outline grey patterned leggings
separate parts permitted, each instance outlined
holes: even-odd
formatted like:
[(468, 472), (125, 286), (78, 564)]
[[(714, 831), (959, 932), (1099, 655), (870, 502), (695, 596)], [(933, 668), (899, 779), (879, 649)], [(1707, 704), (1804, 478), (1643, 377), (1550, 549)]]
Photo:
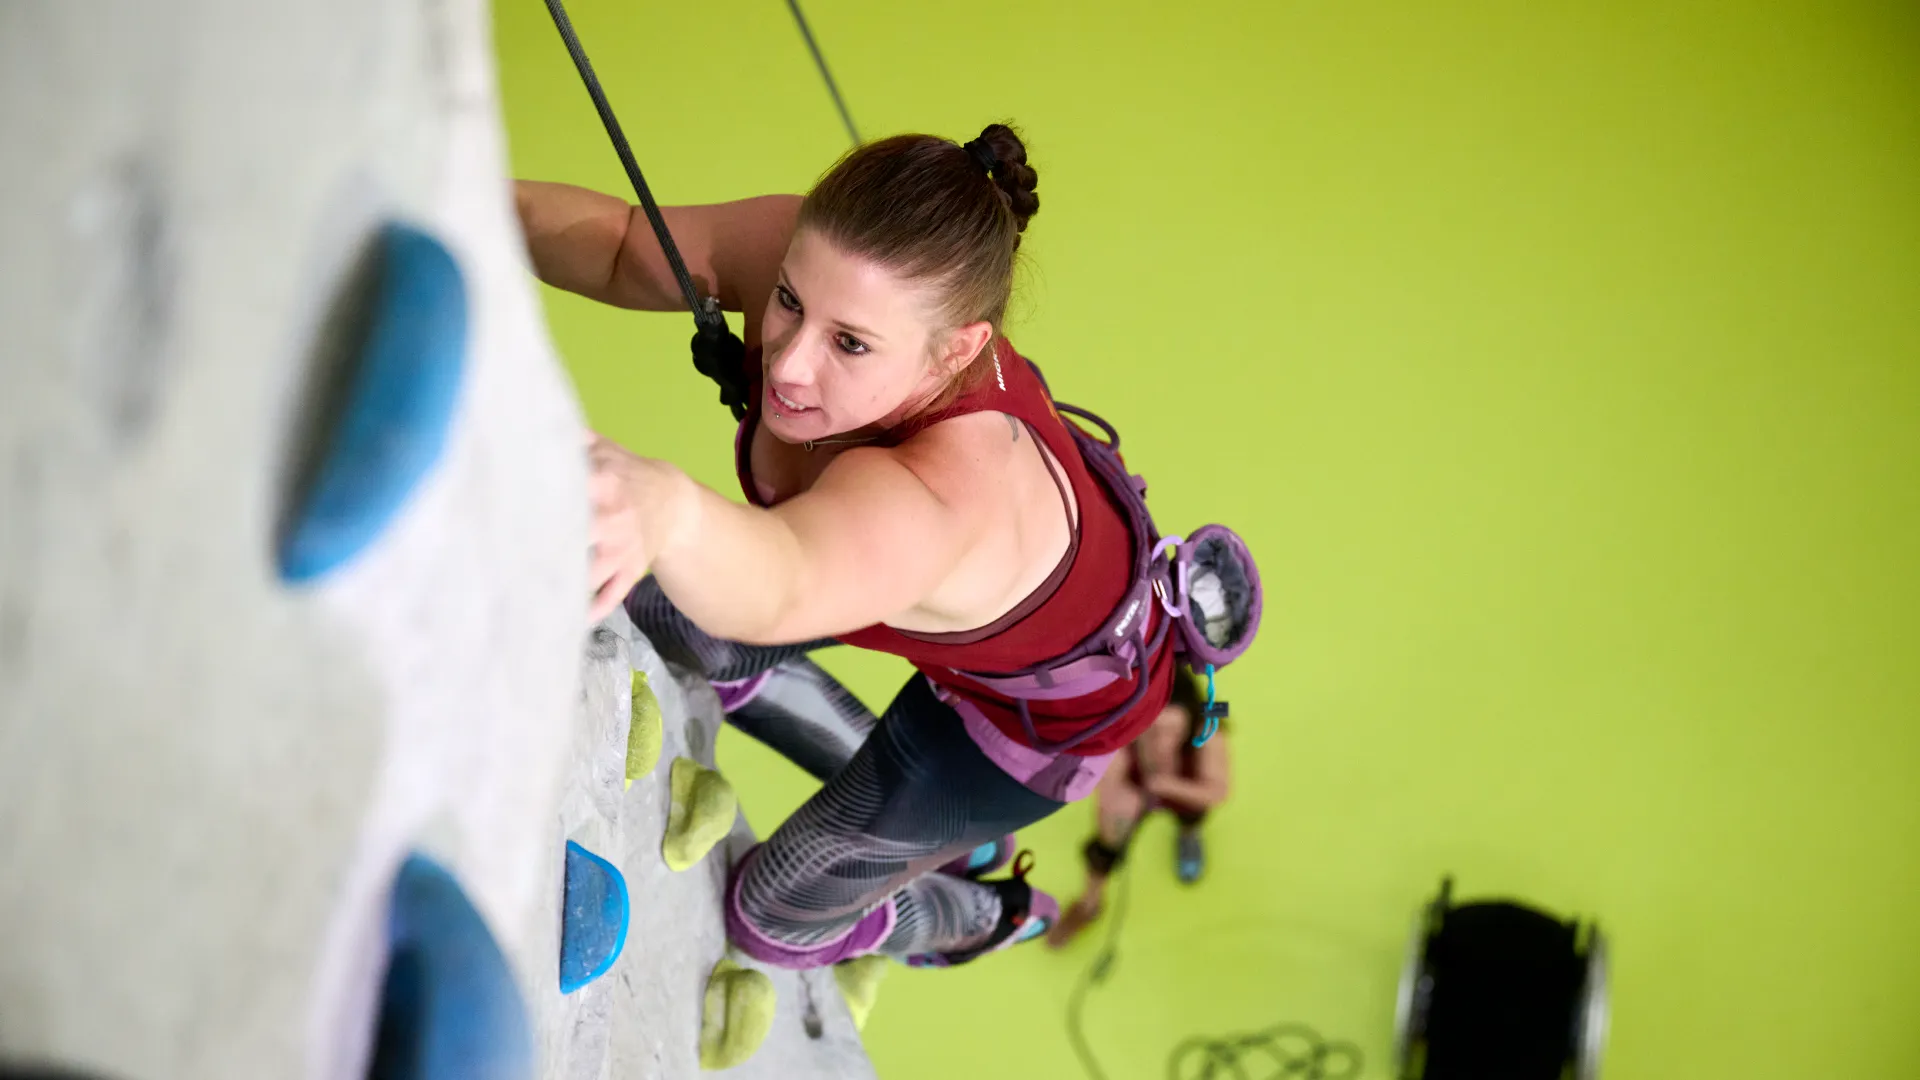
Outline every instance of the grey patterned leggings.
[(891, 899), (895, 918), (878, 951), (897, 956), (962, 950), (983, 943), (1000, 922), (1000, 903), (995, 890), (935, 869), (959, 855), (1041, 819), (1065, 805), (1031, 790), (986, 756), (965, 730), (961, 718), (916, 674), (879, 719), (805, 654), (833, 643), (830, 639), (787, 646), (754, 646), (714, 639), (685, 618), (649, 576), (626, 599), (627, 612), (663, 658), (723, 683), (771, 673), (756, 697), (728, 714), (729, 722), (823, 781), (823, 787), (756, 849), (739, 882), (738, 912), (758, 933), (792, 950), (806, 950), (844, 938), (864, 918)]

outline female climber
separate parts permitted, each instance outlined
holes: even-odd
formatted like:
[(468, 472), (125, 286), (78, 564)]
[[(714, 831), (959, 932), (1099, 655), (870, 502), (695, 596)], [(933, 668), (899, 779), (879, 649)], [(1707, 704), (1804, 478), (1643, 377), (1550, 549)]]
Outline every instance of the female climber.
[[(1153, 722), (1170, 695), (1175, 638), (1165, 634), (1128, 676), (1082, 696), (1032, 702), (1027, 725), (1008, 700), (956, 671), (1007, 672), (1057, 656), (1098, 630), (1127, 593), (1134, 575), (1132, 537), (1111, 495), (1090, 472), (1037, 373), (1002, 334), (1022, 232), (1037, 209), (1036, 174), (1015, 131), (997, 123), (966, 144), (919, 134), (864, 145), (837, 163), (804, 198), (776, 195), (717, 205), (666, 208), (664, 217), (702, 291), (743, 316), (752, 398), (734, 439), (744, 506), (698, 484), (675, 466), (590, 438), (594, 619), (622, 604), (665, 658), (699, 670), (721, 690), (731, 721), (821, 778), (824, 787), (733, 868), (726, 914), (731, 939), (767, 964), (805, 969), (877, 952), (931, 967), (955, 964), (1043, 934), (1059, 917), (1055, 900), (1025, 883), (1022, 864), (1009, 879), (983, 879), (1006, 861), (1012, 833), (1091, 791), (1110, 757)], [(519, 182), (515, 193), (534, 268), (544, 282), (612, 305), (643, 310), (686, 310), (658, 243), (641, 211), (616, 198), (560, 184)], [(835, 641), (903, 656), (919, 668), (878, 720), (805, 656)], [(1045, 751), (1123, 707), (1125, 715), (1067, 752)]]
[(1088, 880), (1081, 895), (1048, 930), (1048, 944), (1061, 948), (1101, 913), (1106, 881), (1123, 860), (1141, 820), (1155, 810), (1166, 810), (1178, 820), (1174, 866), (1180, 882), (1192, 885), (1204, 872), (1205, 854), (1199, 830), (1209, 811), (1224, 802), (1229, 793), (1228, 742), (1224, 725), (1200, 746), (1194, 744), (1204, 725), (1205, 700), (1198, 680), (1187, 670), (1176, 673), (1171, 700), (1145, 732), (1117, 755), (1095, 790), (1096, 829), (1083, 848)]

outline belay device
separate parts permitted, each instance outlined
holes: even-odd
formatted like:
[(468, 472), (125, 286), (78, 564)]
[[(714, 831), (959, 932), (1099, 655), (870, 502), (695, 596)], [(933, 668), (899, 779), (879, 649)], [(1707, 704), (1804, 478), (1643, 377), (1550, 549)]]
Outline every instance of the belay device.
[(1606, 943), (1596, 923), (1562, 920), (1507, 900), (1454, 904), (1450, 878), (1416, 921), (1400, 986), (1396, 1022), (1396, 1052), (1400, 1080), (1562, 1080), (1597, 1080), (1608, 1024)]

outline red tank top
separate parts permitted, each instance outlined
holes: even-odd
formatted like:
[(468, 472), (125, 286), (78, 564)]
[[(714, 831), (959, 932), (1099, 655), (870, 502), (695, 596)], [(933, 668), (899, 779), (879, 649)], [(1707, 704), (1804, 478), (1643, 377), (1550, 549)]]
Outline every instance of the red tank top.
[[(953, 675), (953, 668), (989, 674), (1010, 673), (1063, 654), (1100, 628), (1125, 594), (1130, 581), (1133, 542), (1124, 518), (1099, 480), (1090, 473), (1038, 375), (1004, 338), (997, 340), (1000, 377), (935, 414), (914, 419), (876, 443), (895, 446), (939, 421), (975, 412), (998, 411), (1018, 419), (1054, 453), (1079, 506), (1078, 530), (1067, 554), (1048, 581), (1006, 615), (983, 629), (946, 634), (921, 634), (878, 624), (838, 636), (842, 643), (904, 657), (939, 687), (974, 703), (999, 730), (1022, 745), (1030, 745), (1012, 701)], [(1097, 757), (1125, 746), (1150, 724), (1171, 697), (1174, 635), (1168, 634), (1163, 648), (1145, 666), (1148, 689), (1130, 713), (1071, 751), (1077, 756)], [(1029, 713), (1040, 738), (1054, 743), (1079, 733), (1125, 703), (1137, 684), (1128, 679), (1078, 699), (1029, 702)], [(750, 449), (761, 402), (759, 350), (746, 357), (751, 381), (748, 410), (736, 434), (736, 473), (748, 503), (762, 506), (750, 472)]]

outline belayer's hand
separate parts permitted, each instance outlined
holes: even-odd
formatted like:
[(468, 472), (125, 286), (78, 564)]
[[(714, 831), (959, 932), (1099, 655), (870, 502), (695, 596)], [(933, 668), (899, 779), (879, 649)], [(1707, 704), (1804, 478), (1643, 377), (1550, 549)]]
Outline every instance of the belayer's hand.
[(590, 470), (588, 489), (593, 516), (590, 537), (592, 548), (590, 582), (594, 590), (589, 620), (596, 623), (616, 608), (647, 572), (684, 520), (693, 482), (670, 463), (637, 456), (605, 437), (589, 432), (587, 441)]

